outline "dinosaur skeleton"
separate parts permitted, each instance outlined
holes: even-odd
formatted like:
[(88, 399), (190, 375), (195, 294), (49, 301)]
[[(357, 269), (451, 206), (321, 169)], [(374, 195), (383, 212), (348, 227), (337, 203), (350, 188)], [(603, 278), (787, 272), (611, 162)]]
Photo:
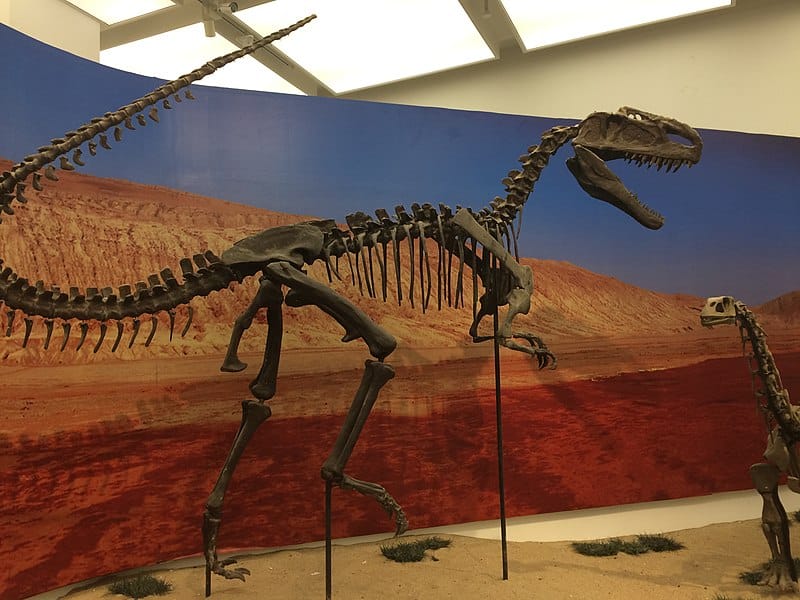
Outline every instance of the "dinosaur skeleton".
[[(404, 245), (411, 265), (407, 300), (427, 311), (432, 298), (432, 255), (436, 252), (436, 305), (465, 306), (464, 266), (471, 268), (473, 285), (471, 337), (477, 342), (496, 338), (478, 333), (480, 321), (501, 306), (509, 306), (496, 334), (500, 345), (532, 355), (539, 368), (555, 365), (555, 358), (538, 336), (513, 331), (514, 316), (528, 313), (533, 286), (532, 269), (517, 262), (518, 218), (544, 167), (559, 148), (571, 141), (576, 154), (566, 164), (588, 194), (616, 206), (647, 228), (658, 229), (664, 219), (639, 201), (606, 166), (606, 162), (616, 159), (672, 170), (698, 162), (703, 144), (694, 129), (675, 120), (625, 107), (614, 113), (595, 112), (576, 125), (553, 127), (520, 158), (522, 170), (512, 170), (503, 181), (507, 193), (476, 213), (466, 208), (412, 204), (410, 213), (398, 205), (394, 221), (385, 209), (375, 210), (376, 220), (361, 212), (347, 215), (345, 231), (330, 219), (271, 228), (236, 242), (219, 257), (208, 251), (180, 260), (182, 275), (180, 281), (168, 267), (131, 286), (62, 289), (39, 282), (32, 285), (8, 266), (0, 272), (0, 299), (8, 309), (7, 335), (11, 335), (14, 314), (23, 313), (26, 345), (35, 315), (44, 318), (47, 348), (55, 322), (62, 324), (61, 352), (67, 348), (70, 332), (76, 323), (81, 332), (76, 351), (84, 344), (90, 321), (101, 324), (95, 352), (102, 346), (109, 323), (117, 326), (112, 351), (121, 343), (124, 321), (133, 321), (132, 345), (145, 314), (153, 319), (146, 345), (153, 339), (157, 313), (168, 312), (172, 336), (176, 308), (252, 276), (259, 276), (259, 287), (250, 305), (235, 320), (222, 371), (242, 371), (246, 366), (237, 355), (240, 339), (260, 309), (265, 308), (268, 328), (263, 364), (249, 388), (255, 399), (242, 402), (242, 421), (218, 480), (206, 502), (203, 527), (207, 595), (212, 572), (228, 578), (244, 579), (248, 571), (217, 558), (217, 542), (224, 496), (241, 454), (259, 425), (272, 415), (266, 402), (275, 394), (282, 335), (282, 307), (316, 306), (344, 327), (343, 343), (362, 338), (371, 356), (342, 428), (320, 473), (327, 482), (374, 498), (394, 519), (398, 535), (408, 527), (406, 517), (398, 503), (382, 486), (345, 475), (346, 464), (382, 387), (394, 376), (394, 369), (384, 361), (397, 345), (393, 337), (349, 301), (308, 275), (304, 268), (319, 260), (325, 264), (329, 280), (341, 277), (340, 262), (348, 263), (351, 282), (370, 296), (388, 299), (388, 282), (394, 272), (398, 305), (405, 299), (400, 267)], [(312, 16), (238, 51), (225, 55), (117, 110), (99, 117), (45, 146), (0, 176), (0, 211), (12, 216), (14, 202), (26, 202), (26, 184), (41, 191), (43, 179), (58, 181), (55, 164), (68, 171), (84, 164), (83, 147), (93, 156), (99, 147), (110, 149), (109, 131), (116, 142), (122, 141), (123, 128), (130, 130), (159, 118), (156, 103), (171, 109), (170, 99), (193, 98), (187, 87), (194, 81), (306, 24)], [(686, 139), (686, 145), (672, 140), (674, 136)], [(484, 290), (478, 298), (478, 281)]]
[[(778, 485), (781, 474), (786, 474), (788, 486), (793, 492), (800, 493), (800, 467), (797, 443), (800, 439), (800, 407), (791, 403), (788, 390), (783, 387), (778, 369), (766, 341), (766, 335), (752, 311), (743, 303), (730, 296), (709, 297), (700, 315), (701, 324), (708, 327), (723, 324), (736, 324), (739, 328), (744, 351), (748, 342), (752, 350), (747, 356), (759, 410), (763, 416), (768, 436), (764, 458), (769, 462), (753, 464), (749, 469), (754, 486), (763, 499), (762, 528), (771, 552), (772, 560), (762, 583), (785, 590), (797, 590), (797, 573), (790, 546), (789, 523), (786, 512), (778, 495)], [(762, 386), (756, 390), (756, 378)]]

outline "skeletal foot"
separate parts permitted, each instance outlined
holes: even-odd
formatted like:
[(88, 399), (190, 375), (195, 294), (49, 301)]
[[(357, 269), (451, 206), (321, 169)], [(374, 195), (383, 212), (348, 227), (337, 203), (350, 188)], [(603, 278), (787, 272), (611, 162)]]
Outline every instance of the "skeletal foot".
[[(407, 530), (409, 524), (406, 516), (402, 508), (396, 500), (388, 493), (384, 487), (378, 484), (364, 481), (353, 478), (343, 474), (341, 477), (332, 477), (331, 481), (336, 485), (343, 489), (349, 489), (370, 497), (374, 498), (386, 512), (395, 522), (395, 535), (399, 536)], [(324, 472), (322, 477), (325, 478)]]
[(406, 532), (409, 524), (406, 516), (401, 506), (387, 493), (385, 502), (379, 501), (384, 509), (390, 517), (393, 517), (395, 521), (395, 536), (399, 536)]
[(239, 567), (232, 569), (228, 569), (227, 567), (238, 562), (234, 559), (229, 559), (219, 560), (217, 553), (216, 544), (217, 536), (221, 521), (220, 517), (211, 514), (208, 508), (204, 514), (203, 530), (204, 546), (204, 554), (206, 561), (206, 568), (208, 572), (214, 573), (228, 579), (238, 579), (245, 582), (245, 576), (250, 575), (250, 571), (244, 567)]
[(779, 561), (773, 562), (766, 574), (762, 578), (760, 584), (766, 586), (774, 588), (784, 592), (795, 591), (799, 591), (798, 583), (792, 580), (789, 570), (788, 565)]
[(245, 582), (245, 577), (251, 574), (250, 570), (244, 567), (239, 567), (232, 569), (228, 569), (227, 567), (238, 562), (234, 559), (225, 559), (221, 561), (215, 557), (210, 566), (211, 572), (212, 572), (225, 578), (226, 579), (237, 579)]

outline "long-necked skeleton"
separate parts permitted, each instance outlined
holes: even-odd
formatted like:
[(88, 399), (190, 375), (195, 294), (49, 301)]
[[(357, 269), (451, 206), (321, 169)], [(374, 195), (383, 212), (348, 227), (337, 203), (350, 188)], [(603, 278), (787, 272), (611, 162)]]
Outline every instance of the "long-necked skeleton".
[[(244, 401), (241, 424), (214, 489), (206, 501), (203, 532), (207, 572), (243, 580), (248, 571), (217, 559), (217, 542), (224, 496), (238, 461), (255, 430), (272, 414), (267, 402), (275, 393), (281, 347), (283, 307), (316, 306), (344, 327), (343, 343), (362, 338), (371, 356), (338, 437), (320, 472), (327, 482), (374, 498), (394, 517), (396, 533), (404, 532), (408, 522), (399, 504), (381, 485), (352, 478), (345, 471), (349, 458), (382, 387), (395, 375), (385, 360), (397, 346), (394, 338), (351, 302), (307, 274), (306, 267), (320, 260), (326, 267), (329, 278), (340, 277), (340, 264), (347, 264), (351, 281), (372, 296), (387, 300), (388, 280), (395, 279), (398, 304), (406, 300), (428, 310), (433, 293), (432, 248), (436, 245), (436, 305), (465, 306), (463, 276), (466, 267), (472, 270), (474, 318), (468, 332), (476, 343), (495, 337), (479, 334), (479, 324), (498, 307), (508, 307), (496, 333), (500, 345), (532, 355), (540, 369), (556, 361), (539, 336), (513, 329), (514, 317), (529, 312), (533, 281), (531, 269), (518, 263), (516, 222), (545, 165), (557, 150), (571, 141), (575, 155), (567, 160), (568, 167), (585, 191), (625, 212), (646, 228), (657, 229), (664, 220), (630, 193), (605, 163), (618, 158), (671, 171), (698, 162), (703, 144), (695, 130), (679, 121), (626, 107), (612, 113), (595, 112), (576, 125), (550, 128), (520, 159), (521, 169), (511, 171), (503, 181), (507, 192), (478, 211), (456, 207), (411, 204), (411, 209), (375, 210), (375, 219), (360, 211), (346, 216), (346, 230), (330, 219), (271, 228), (241, 240), (217, 256), (207, 251), (180, 260), (180, 279), (168, 267), (133, 285), (62, 289), (56, 285), (30, 282), (7, 265), (0, 275), (0, 300), (8, 307), (8, 335), (15, 315), (22, 312), (27, 345), (34, 315), (44, 318), (48, 346), (56, 323), (62, 324), (61, 351), (67, 350), (74, 325), (80, 329), (80, 340), (70, 351), (81, 350), (91, 321), (100, 323), (100, 336), (93, 346), (95, 352), (102, 346), (109, 324), (117, 326), (112, 351), (120, 345), (125, 321), (133, 321), (133, 338), (139, 332), (141, 316), (151, 316), (153, 325), (145, 343), (152, 341), (157, 313), (168, 312), (172, 334), (176, 308), (249, 277), (259, 277), (259, 286), (251, 303), (235, 321), (222, 371), (240, 371), (247, 366), (238, 358), (239, 341), (259, 310), (266, 309), (268, 331), (264, 359), (249, 389), (255, 399)], [(39, 191), (45, 179), (58, 181), (56, 166), (70, 170), (98, 151), (122, 140), (122, 133), (159, 118), (156, 103), (172, 109), (170, 102), (192, 97), (186, 88), (194, 81), (304, 25), (311, 17), (236, 52), (223, 56), (119, 109), (99, 117), (43, 147), (14, 166), (0, 178), (0, 211), (12, 215), (14, 202), (26, 202), (27, 183)], [(411, 265), (408, 293), (405, 297), (400, 264), (407, 259)]]
[(743, 349), (749, 344), (748, 362), (753, 380), (761, 385), (755, 391), (759, 409), (764, 419), (767, 433), (767, 446), (763, 456), (768, 462), (755, 464), (750, 467), (750, 474), (755, 488), (763, 499), (762, 528), (770, 549), (772, 559), (763, 583), (786, 590), (797, 589), (797, 572), (791, 552), (788, 517), (778, 495), (778, 486), (781, 474), (786, 474), (789, 489), (800, 494), (800, 466), (797, 443), (800, 439), (800, 407), (791, 403), (788, 390), (783, 387), (778, 369), (766, 341), (766, 334), (753, 313), (745, 304), (730, 296), (709, 297), (700, 314), (701, 324), (708, 327), (722, 324), (739, 326)]

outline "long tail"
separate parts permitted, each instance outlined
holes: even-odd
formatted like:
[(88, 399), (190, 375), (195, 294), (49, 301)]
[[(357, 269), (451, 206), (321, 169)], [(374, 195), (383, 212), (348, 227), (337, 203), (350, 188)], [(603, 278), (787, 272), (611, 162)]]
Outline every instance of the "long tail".
[[(170, 314), (170, 326), (174, 325), (174, 309), (196, 298), (224, 288), (241, 278), (209, 251), (181, 260), (182, 281), (178, 280), (168, 267), (131, 286), (88, 288), (84, 290), (74, 287), (65, 292), (56, 285), (50, 285), (40, 281), (32, 284), (0, 259), (0, 303), (5, 303), (8, 313), (6, 335), (11, 335), (16, 310), (25, 314), (25, 346), (30, 335), (32, 316), (44, 317), (47, 328), (46, 347), (49, 342), (54, 319), (63, 320), (64, 337), (63, 350), (74, 320), (80, 320), (81, 345), (87, 329), (87, 320), (101, 321), (101, 344), (109, 320), (117, 320), (118, 337), (114, 344), (116, 350), (122, 329), (120, 320), (134, 318), (134, 336), (139, 330), (138, 316), (166, 311)], [(181, 102), (180, 90), (188, 100), (193, 98), (188, 86), (220, 68), (285, 36), (310, 22), (315, 16), (311, 15), (248, 46), (212, 60), (198, 69), (160, 86), (150, 93), (114, 111), (98, 117), (44, 146), (0, 175), (0, 215), (14, 215), (13, 202), (27, 202), (25, 194), (28, 183), (37, 191), (43, 189), (43, 179), (58, 181), (57, 168), (69, 171), (85, 164), (84, 146), (90, 156), (95, 156), (98, 148), (111, 149), (110, 141), (121, 142), (124, 129), (133, 130), (147, 124), (148, 120), (159, 122), (158, 103), (165, 109), (171, 109), (170, 100)], [(152, 340), (153, 328), (147, 341)]]
[[(82, 144), (89, 142), (89, 151), (93, 156), (97, 147), (97, 142), (90, 141), (97, 136), (101, 146), (108, 148), (108, 138), (99, 137), (113, 128), (116, 141), (120, 141), (122, 133), (120, 125), (133, 129), (133, 117), (141, 125), (147, 123), (143, 111), (147, 108), (151, 108), (147, 115), (151, 120), (158, 121), (158, 109), (154, 106), (160, 101), (165, 109), (171, 108), (168, 99), (193, 83), (211, 74), (220, 68), (273, 42), (300, 28), (316, 17), (311, 15), (288, 27), (275, 32), (241, 49), (214, 59), (189, 73), (160, 86), (150, 93), (115, 111), (93, 119), (76, 130), (66, 133), (63, 138), (51, 140), (51, 144), (42, 147), (34, 154), (28, 156), (0, 176), (0, 209), (7, 214), (13, 214), (12, 200), (24, 202), (24, 182), (31, 175), (62, 157), (60, 167), (70, 171), (74, 167), (65, 156), (70, 152), (79, 150)], [(73, 154), (73, 162), (80, 165), (82, 161), (81, 154), (76, 160)], [(54, 173), (45, 171), (45, 176), (52, 179)], [(38, 178), (33, 183), (35, 188), (42, 179)], [(176, 102), (182, 101), (177, 95)], [(189, 92), (187, 98), (192, 98)]]

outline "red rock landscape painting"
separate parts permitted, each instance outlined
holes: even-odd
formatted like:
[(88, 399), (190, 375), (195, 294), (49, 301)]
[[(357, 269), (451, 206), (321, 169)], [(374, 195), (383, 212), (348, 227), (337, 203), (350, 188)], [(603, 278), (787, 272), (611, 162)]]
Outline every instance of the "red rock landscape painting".
[[(218, 372), (230, 325), (254, 291), (247, 283), (196, 302), (195, 321), (186, 337), (169, 341), (164, 322), (149, 349), (139, 343), (111, 354), (109, 344), (94, 355), (89, 344), (76, 353), (74, 339), (63, 352), (43, 348), (44, 326), (35, 322), (30, 347), (23, 349), (20, 323), (0, 343), (3, 400), (0, 404), (0, 521), (6, 565), (0, 576), (3, 598), (17, 599), (94, 576), (201, 552), (200, 526), (203, 507), (238, 425), (240, 406), (263, 350), (265, 323), (256, 322), (242, 344), (251, 368), (241, 375)], [(511, 516), (706, 494), (750, 487), (746, 468), (760, 456), (766, 434), (755, 410), (736, 329), (703, 330), (697, 321), (702, 298), (654, 293), (564, 262), (526, 259), (537, 277), (533, 311), (519, 325), (543, 336), (560, 359), (557, 371), (538, 371), (524, 356), (502, 353), (508, 509)], [(347, 282), (334, 285), (397, 336), (400, 347), (390, 358), (398, 374), (384, 389), (347, 470), (354, 476), (383, 483), (405, 508), (413, 528), (497, 518), (494, 394), (491, 347), (471, 345), (466, 334), (472, 311), (448, 308), (428, 313), (362, 297)], [(14, 235), (0, 237), (0, 256), (30, 278), (52, 281), (69, 272), (62, 286), (130, 283), (207, 247), (217, 252), (244, 235), (299, 218), (157, 187), (66, 173), (59, 187), (47, 189), (17, 211)], [(248, 448), (228, 494), (220, 540), (222, 548), (278, 546), (323, 538), (323, 486), (318, 474), (358, 383), (367, 352), (360, 341), (342, 345), (338, 326), (317, 310), (288, 308), (278, 393), (271, 403), (273, 414)], [(759, 307), (787, 389), (800, 388), (800, 314), (796, 291)], [(368, 499), (337, 491), (334, 497), (334, 536), (348, 536), (393, 530), (385, 514)], [(106, 281), (113, 271), (120, 281)]]

